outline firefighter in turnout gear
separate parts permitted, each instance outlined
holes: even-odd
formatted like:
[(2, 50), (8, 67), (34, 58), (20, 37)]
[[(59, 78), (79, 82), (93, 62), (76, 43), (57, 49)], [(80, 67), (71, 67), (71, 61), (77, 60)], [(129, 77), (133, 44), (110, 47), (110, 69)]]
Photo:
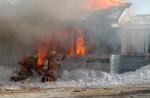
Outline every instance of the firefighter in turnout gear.
[[(43, 69), (45, 73), (43, 78), (42, 76), (42, 81), (43, 83), (47, 81), (56, 81), (58, 76), (58, 74), (56, 70), (55, 69), (56, 66), (60, 64), (57, 63), (56, 55), (56, 51), (54, 50), (50, 50), (48, 55), (46, 59), (44, 60), (44, 64)], [(65, 56), (62, 57), (64, 58), (60, 59), (63, 61), (65, 58)]]
[(9, 78), (12, 80), (10, 81), (18, 82), (16, 81), (21, 81), (29, 78), (33, 76), (33, 70), (39, 74), (40, 75), (42, 75), (40, 71), (38, 70), (37, 61), (38, 57), (37, 54), (33, 54), (32, 56), (25, 56), (21, 59), (20, 60), (18, 64), (22, 65), (21, 66), (20, 71), (18, 74), (18, 76), (16, 76)]
[(54, 68), (56, 64), (55, 61), (56, 51), (54, 50), (50, 50), (47, 57), (44, 61), (43, 70), (45, 73), (43, 78), (42, 76), (42, 82), (51, 81), (56, 81), (57, 79), (56, 78), (57, 74), (56, 76), (56, 70), (55, 72)]

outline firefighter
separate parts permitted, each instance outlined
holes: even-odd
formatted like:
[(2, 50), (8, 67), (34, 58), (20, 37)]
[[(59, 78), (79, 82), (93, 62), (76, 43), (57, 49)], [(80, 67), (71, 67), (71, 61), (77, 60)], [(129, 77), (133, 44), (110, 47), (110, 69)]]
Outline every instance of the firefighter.
[[(56, 51), (54, 50), (50, 50), (50, 51), (47, 58), (44, 60), (44, 68), (43, 66), (45, 73), (44, 77), (42, 77), (42, 81), (43, 83), (47, 81), (56, 81), (58, 76), (58, 74), (55, 69), (56, 66), (59, 65), (61, 65), (57, 63), (56, 55)], [(62, 62), (65, 58), (63, 55)]]
[(51, 81), (56, 81), (57, 79), (56, 78), (57, 74), (56, 76), (56, 70), (55, 72), (54, 68), (56, 64), (55, 61), (56, 51), (54, 50), (50, 50), (47, 57), (44, 61), (43, 71), (45, 72), (44, 77), (42, 77), (42, 82)]
[(35, 54), (31, 56), (25, 56), (20, 60), (18, 64), (22, 65), (21, 66), (20, 71), (18, 74), (18, 76), (13, 77), (9, 78), (12, 80), (10, 81), (18, 82), (16, 81), (21, 81), (29, 78), (33, 76), (33, 74), (32, 70), (36, 70), (34, 71), (36, 72), (40, 75), (42, 75), (40, 71), (38, 70), (37, 61), (38, 57), (37, 54)]

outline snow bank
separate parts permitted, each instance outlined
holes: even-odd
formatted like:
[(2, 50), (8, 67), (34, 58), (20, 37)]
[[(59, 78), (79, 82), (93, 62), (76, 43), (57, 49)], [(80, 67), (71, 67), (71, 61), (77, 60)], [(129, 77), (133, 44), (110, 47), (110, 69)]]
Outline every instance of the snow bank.
[(129, 72), (122, 74), (119, 75), (117, 74), (112, 75), (112, 74), (96, 70), (89, 70), (83, 69), (73, 70), (69, 72), (70, 71), (63, 71), (63, 74), (61, 79), (58, 80), (60, 81), (55, 82), (51, 82), (43, 83), (39, 82), (41, 81), (41, 77), (37, 76), (34, 76), (31, 83), (25, 82), (27, 81), (19, 82), (15, 83), (10, 81), (9, 78), (11, 76), (15, 74), (16, 73), (15, 69), (6, 67), (0, 66), (0, 83), (3, 83), (3, 86), (0, 87), (2, 89), (19, 89), (26, 86), (31, 87), (49, 88), (64, 87), (88, 87), (86, 86), (94, 87), (98, 87), (115, 86), (124, 85), (141, 84), (146, 84), (150, 83), (150, 65), (148, 65), (134, 72)]
[(92, 86), (96, 87), (105, 86), (113, 86), (124, 85), (141, 84), (149, 84), (150, 82), (150, 65), (148, 65), (144, 67), (135, 71), (136, 72), (129, 72), (122, 74), (118, 74), (120, 75), (116, 74), (112, 75), (112, 74), (100, 71), (90, 70), (74, 70), (70, 72), (66, 71), (63, 72), (63, 75), (62, 80), (67, 81), (71, 81), (69, 80), (75, 81), (78, 85), (85, 86)]
[(16, 73), (14, 72), (18, 69), (8, 67), (0, 66), (0, 81), (4, 81), (2, 80), (6, 79), (12, 75)]

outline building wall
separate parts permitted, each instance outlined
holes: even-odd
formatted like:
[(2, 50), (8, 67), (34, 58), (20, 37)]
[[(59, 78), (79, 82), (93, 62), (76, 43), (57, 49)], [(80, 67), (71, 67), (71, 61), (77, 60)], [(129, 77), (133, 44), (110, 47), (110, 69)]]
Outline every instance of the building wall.
[(110, 66), (112, 75), (113, 74), (120, 74), (126, 72), (132, 71), (136, 71), (138, 69), (142, 67), (150, 64), (150, 59), (145, 58), (145, 56), (130, 55), (112, 55), (110, 61)]
[(127, 23), (121, 26), (120, 33), (121, 31), (121, 55), (112, 55), (110, 61), (111, 73), (119, 74), (122, 73), (130, 71), (134, 71), (142, 67), (150, 64), (149, 54), (150, 46), (150, 27), (149, 23), (146, 23), (145, 18), (139, 17), (132, 17), (132, 19)]
[(33, 48), (31, 47), (33, 46), (29, 46), (20, 44), (9, 44), (1, 42), (0, 45), (0, 67), (1, 65), (4, 66), (9, 66), (14, 67), (18, 66), (18, 63), (19, 59), (23, 57), (24, 55), (29, 54), (31, 53)]
[(121, 32), (121, 54), (126, 54), (124, 55), (133, 54), (147, 54), (148, 50), (148, 41), (149, 29), (147, 28), (143, 28), (143, 26), (135, 26), (137, 27), (133, 26), (129, 26), (127, 27), (122, 27)]

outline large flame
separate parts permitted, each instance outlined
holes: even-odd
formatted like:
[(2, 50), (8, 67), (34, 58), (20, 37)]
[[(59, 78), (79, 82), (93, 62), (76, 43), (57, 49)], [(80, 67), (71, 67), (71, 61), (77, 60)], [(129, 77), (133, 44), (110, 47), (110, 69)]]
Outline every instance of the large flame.
[(85, 53), (85, 46), (84, 37), (82, 31), (82, 29), (78, 29), (78, 33), (76, 37), (77, 37), (76, 42), (76, 53), (79, 55), (84, 55)]
[(41, 68), (42, 68), (44, 59), (47, 55), (49, 50), (49, 44), (46, 42), (42, 42), (44, 41), (38, 43), (38, 48), (37, 46), (38, 50), (38, 61), (37, 64), (38, 62), (38, 67)]
[[(85, 51), (86, 49), (84, 39), (83, 31), (80, 26), (79, 28), (78, 26), (76, 34), (75, 33), (76, 37), (77, 38), (73, 38), (74, 34), (73, 36), (74, 31), (71, 29), (60, 30), (60, 33), (56, 33), (56, 34), (51, 41), (46, 41), (38, 43), (38, 66), (41, 67), (42, 67), (44, 58), (46, 57), (50, 48), (51, 46), (51, 48), (55, 48), (57, 52), (61, 54), (62, 52), (62, 50), (69, 50), (66, 52), (70, 55), (75, 55), (73, 54), (81, 55), (85, 55)], [(87, 0), (88, 2), (86, 4), (86, 9), (90, 10), (103, 9), (111, 6), (118, 5), (121, 3), (121, 0)], [(71, 44), (66, 47), (64, 46), (66, 45), (62, 45), (62, 42), (68, 40), (66, 39), (71, 38), (71, 40), (69, 42)], [(63, 32), (63, 37), (61, 33)], [(69, 49), (64, 49), (67, 48)], [(66, 42), (68, 43), (68, 41)]]
[[(63, 54), (63, 52), (67, 53), (69, 55), (76, 55), (74, 54), (80, 55), (84, 55), (85, 53), (85, 48), (83, 31), (79, 26), (75, 31), (73, 30), (63, 30), (55, 34), (51, 39), (44, 41), (43, 40), (38, 43), (38, 63), (37, 61), (39, 68), (42, 68), (44, 59), (48, 54), (49, 50), (52, 49), (56, 49), (54, 50), (58, 53), (56, 54)], [(63, 37), (62, 35), (63, 32)]]
[(111, 6), (118, 5), (120, 4), (122, 0), (88, 0), (87, 4), (86, 2), (86, 7), (88, 10), (95, 9), (101, 9), (106, 8)]

